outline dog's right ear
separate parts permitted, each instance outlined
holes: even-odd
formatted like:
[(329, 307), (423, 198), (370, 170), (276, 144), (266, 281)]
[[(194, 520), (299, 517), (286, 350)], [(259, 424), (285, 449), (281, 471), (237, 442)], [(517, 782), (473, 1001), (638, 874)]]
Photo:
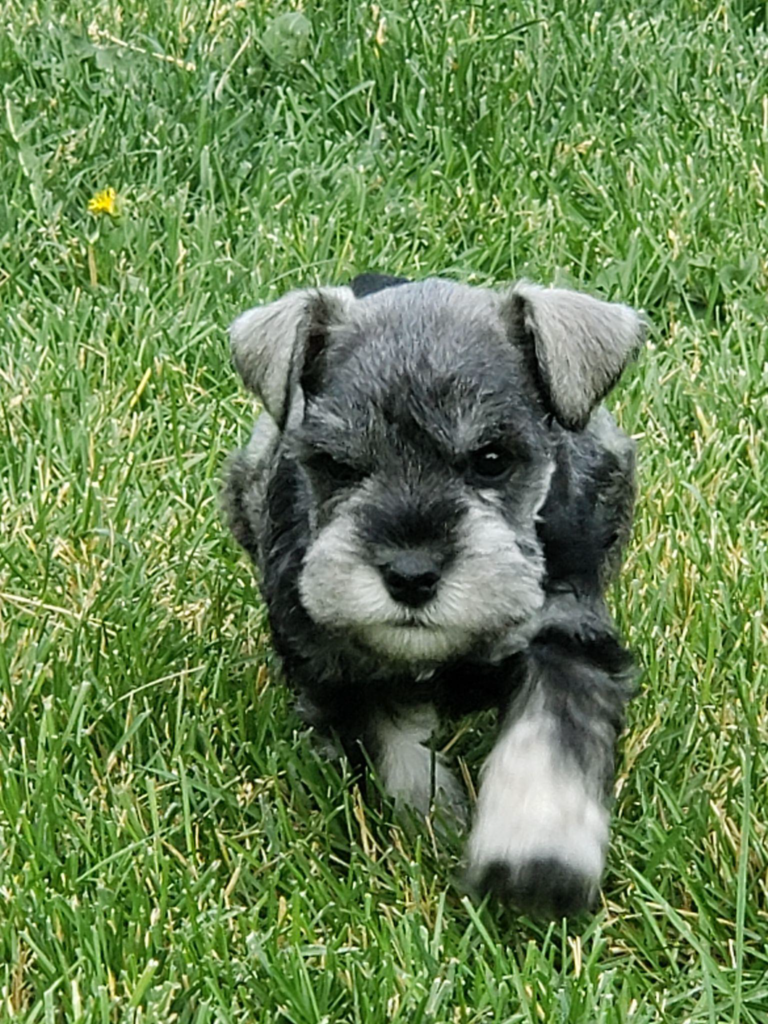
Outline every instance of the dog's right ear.
[(508, 299), (507, 314), (516, 338), (533, 359), (537, 381), (557, 420), (569, 430), (579, 431), (585, 427), (593, 410), (615, 384), (626, 365), (638, 351), (645, 334), (644, 318), (630, 307), (600, 300), (578, 292), (560, 289), (546, 289), (522, 280), (515, 285)]
[(254, 307), (240, 315), (230, 327), (231, 350), (234, 364), (247, 387), (261, 399), (265, 409), (282, 430), (297, 391), (310, 392), (320, 381), (322, 358), (332, 328), (344, 322), (350, 306), (355, 300), (354, 292), (346, 286), (292, 291), (269, 305)]

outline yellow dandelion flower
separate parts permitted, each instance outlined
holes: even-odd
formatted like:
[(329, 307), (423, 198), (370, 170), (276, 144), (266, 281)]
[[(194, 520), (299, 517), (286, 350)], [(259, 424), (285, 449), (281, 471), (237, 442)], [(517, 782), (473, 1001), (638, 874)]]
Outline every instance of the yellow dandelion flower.
[(90, 199), (88, 203), (88, 211), (94, 214), (108, 214), (113, 217), (116, 213), (116, 206), (117, 194), (115, 189), (110, 187), (99, 192)]

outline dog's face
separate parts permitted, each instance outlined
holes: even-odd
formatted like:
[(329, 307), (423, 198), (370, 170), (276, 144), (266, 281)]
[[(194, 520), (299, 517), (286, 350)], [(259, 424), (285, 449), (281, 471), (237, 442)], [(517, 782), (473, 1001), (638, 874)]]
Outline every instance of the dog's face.
[(388, 658), (414, 663), (438, 662), (492, 641), (533, 615), (543, 602), (543, 557), (536, 533), (536, 516), (546, 497), (553, 466), (550, 414), (574, 430), (584, 425), (594, 405), (610, 387), (639, 339), (640, 323), (631, 311), (567, 292), (547, 292), (525, 284), (506, 295), (433, 280), (386, 289), (359, 300), (347, 288), (292, 294), (272, 305), (245, 313), (233, 326), (233, 348), (237, 367), (284, 431), (287, 450), (304, 468), (311, 497), (311, 541), (301, 570), (300, 595), (308, 614), (322, 626), (348, 634)]
[(308, 397), (304, 418), (295, 435), (296, 455), (306, 468), (316, 504), (316, 529), (300, 580), (302, 599), (312, 618), (327, 626), (350, 631), (382, 654), (411, 661), (438, 660), (455, 654), (529, 616), (542, 604), (542, 559), (535, 532), (535, 516), (545, 497), (552, 466), (543, 409), (531, 391), (521, 352), (510, 343), (491, 302), (480, 314), (476, 304), (468, 308), (462, 289), (433, 282), (383, 291), (352, 307), (344, 323), (335, 328), (317, 392)]

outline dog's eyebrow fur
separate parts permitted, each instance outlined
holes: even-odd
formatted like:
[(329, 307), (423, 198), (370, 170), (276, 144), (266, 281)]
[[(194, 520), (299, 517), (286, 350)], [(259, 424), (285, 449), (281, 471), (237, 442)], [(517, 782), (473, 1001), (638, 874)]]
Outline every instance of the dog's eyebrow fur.
[(320, 452), (353, 463), (359, 463), (365, 460), (368, 455), (375, 429), (373, 417), (365, 410), (355, 410), (354, 418), (349, 418), (335, 408), (322, 403), (312, 403), (305, 416), (304, 422), (293, 437), (293, 444), (299, 454), (304, 457)]
[(409, 403), (408, 415), (417, 428), (429, 436), (446, 456), (461, 457), (491, 443), (500, 443), (524, 453), (533, 450), (542, 439), (537, 428), (537, 417), (517, 402), (511, 402), (507, 395), (482, 392), (473, 395), (467, 394), (457, 401), (455, 389), (452, 405), (443, 405), (431, 395), (426, 395), (424, 403)]
[(349, 402), (337, 397), (327, 397), (311, 403), (297, 438), (300, 452), (320, 451), (353, 464), (375, 463), (382, 451), (399, 451), (404, 446), (433, 452), (434, 456), (448, 463), (460, 461), (479, 448), (497, 443), (524, 459), (545, 444), (545, 433), (540, 412), (522, 406), (506, 394), (502, 380), (495, 389), (489, 386), (478, 391), (476, 383), (464, 374), (453, 371), (438, 380), (428, 374), (414, 378), (412, 374), (394, 375), (389, 382), (378, 380), (367, 384), (365, 374), (358, 375), (356, 386)]
[(420, 457), (459, 470), (474, 451), (496, 443), (520, 461), (526, 461), (542, 447), (542, 439), (535, 430), (529, 417), (511, 414), (509, 410), (498, 410), (499, 415), (492, 419), (479, 408), (480, 420), (476, 421), (469, 407), (466, 416), (455, 417), (446, 415), (441, 423), (432, 416), (421, 416), (404, 404), (387, 416), (375, 415), (372, 410), (352, 409), (349, 418), (321, 406), (312, 408), (294, 439), (294, 452), (303, 463), (321, 453), (361, 471), (368, 471), (380, 464), (383, 451), (396, 461), (406, 460), (406, 452), (419, 453)]
[(353, 308), (348, 321), (336, 327), (326, 361), (322, 393), (307, 406), (306, 440), (323, 449), (336, 448), (351, 452), (359, 446), (379, 452), (399, 442), (433, 445), (436, 454), (453, 461), (488, 443), (501, 442), (522, 450), (542, 446), (546, 409), (531, 385), (525, 354), (509, 339), (506, 327), (498, 315), (496, 298), (491, 293), (473, 292), (431, 280), (419, 286), (405, 285), (375, 293)]

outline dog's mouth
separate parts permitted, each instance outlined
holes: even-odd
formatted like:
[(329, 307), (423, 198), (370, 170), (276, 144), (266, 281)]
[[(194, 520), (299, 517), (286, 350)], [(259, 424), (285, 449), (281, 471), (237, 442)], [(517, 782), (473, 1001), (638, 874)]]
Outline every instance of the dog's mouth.
[(394, 628), (414, 629), (439, 630), (442, 628), (415, 616), (409, 616), (403, 620), (397, 621), (387, 624)]
[(457, 653), (467, 645), (467, 636), (461, 629), (444, 627), (423, 621), (414, 616), (410, 616), (391, 623), (382, 623), (365, 627), (361, 632), (361, 637), (369, 647), (398, 660), (414, 663), (435, 662)]
[(442, 635), (460, 631), (430, 620), (428, 617), (421, 617), (417, 615), (408, 615), (407, 617), (397, 618), (390, 621), (385, 621), (380, 624), (383, 628), (397, 632), (401, 631), (408, 634), (415, 633)]

